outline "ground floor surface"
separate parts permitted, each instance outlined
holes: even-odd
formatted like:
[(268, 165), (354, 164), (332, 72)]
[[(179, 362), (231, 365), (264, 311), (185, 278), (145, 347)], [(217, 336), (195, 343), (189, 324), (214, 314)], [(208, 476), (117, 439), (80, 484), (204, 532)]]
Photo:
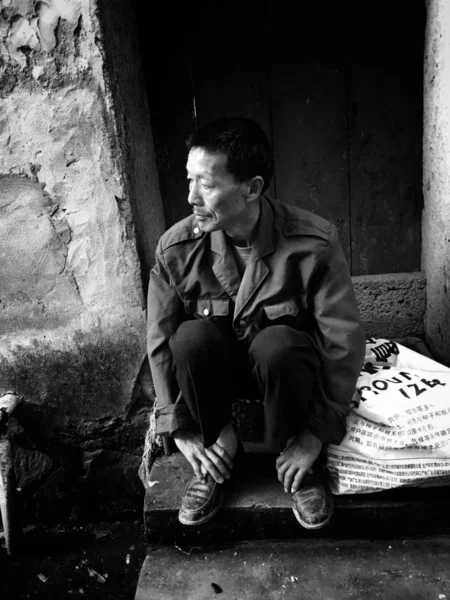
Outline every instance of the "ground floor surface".
[(21, 555), (14, 558), (7, 557), (4, 548), (0, 548), (0, 584), (2, 600), (43, 599), (88, 599), (135, 600), (203, 600), (215, 598), (226, 600), (357, 600), (361, 599), (414, 600), (450, 600), (450, 572), (448, 568), (450, 537), (413, 537), (378, 540), (301, 539), (281, 542), (270, 540), (224, 544), (219, 547), (155, 546), (149, 549), (147, 559), (142, 526), (138, 520), (52, 529), (34, 528), (25, 532)]
[(449, 538), (435, 539), (421, 539), (363, 540), (301, 540), (286, 542), (262, 542), (242, 543), (210, 552), (198, 549), (193, 550), (172, 548), (151, 553), (145, 563), (135, 600), (205, 600), (217, 597), (224, 600), (370, 600), (375, 599), (398, 600), (426, 600), (450, 598), (450, 574), (448, 568)]
[(48, 600), (84, 599), (89, 600), (133, 600), (135, 593), (139, 574), (146, 552), (142, 525), (140, 521), (129, 520), (72, 526), (47, 528), (41, 527), (28, 528), (24, 533), (19, 554), (9, 558), (3, 545), (0, 549), (0, 600), (23, 600), (27, 599)]

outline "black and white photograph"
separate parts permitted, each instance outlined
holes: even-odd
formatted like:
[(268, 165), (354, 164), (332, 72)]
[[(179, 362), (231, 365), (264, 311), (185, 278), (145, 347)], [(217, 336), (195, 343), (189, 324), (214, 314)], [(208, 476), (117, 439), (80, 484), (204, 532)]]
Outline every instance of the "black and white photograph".
[(450, 600), (450, 190), (450, 0), (244, 0), (180, 2), (141, 0), (0, 0), (0, 599), (11, 600)]

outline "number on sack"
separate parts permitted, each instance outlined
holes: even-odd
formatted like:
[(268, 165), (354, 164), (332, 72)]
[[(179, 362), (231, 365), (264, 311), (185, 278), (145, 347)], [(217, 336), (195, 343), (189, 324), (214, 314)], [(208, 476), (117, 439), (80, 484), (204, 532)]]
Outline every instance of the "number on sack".
[[(371, 386), (361, 386), (358, 390), (360, 394), (361, 401), (365, 401), (369, 399), (363, 395), (362, 391), (366, 390), (377, 396), (380, 391), (388, 390), (389, 384), (400, 384), (404, 382), (398, 377), (393, 377), (388, 379), (382, 380), (377, 379), (372, 381)], [(415, 395), (412, 397), (417, 397), (426, 392), (428, 388), (433, 388), (439, 385), (444, 386), (447, 384), (436, 379), (428, 380), (423, 378), (419, 381), (428, 387), (421, 387), (417, 384), (413, 383), (405, 385), (407, 388), (411, 388), (415, 391)], [(406, 372), (400, 372), (398, 375), (409, 381), (413, 380), (411, 374)], [(411, 397), (404, 388), (398, 388), (400, 393), (409, 400)]]

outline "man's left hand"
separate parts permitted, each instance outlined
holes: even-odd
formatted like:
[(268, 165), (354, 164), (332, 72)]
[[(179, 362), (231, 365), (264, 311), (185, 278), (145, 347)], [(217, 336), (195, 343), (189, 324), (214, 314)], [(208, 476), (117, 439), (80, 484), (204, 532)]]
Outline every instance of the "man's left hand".
[(308, 430), (305, 429), (302, 433), (289, 439), (283, 452), (276, 460), (276, 466), (278, 473), (278, 478), (284, 487), (285, 492), (295, 493), (299, 489), (302, 479), (315, 462), (319, 455), (323, 445), (320, 439)]

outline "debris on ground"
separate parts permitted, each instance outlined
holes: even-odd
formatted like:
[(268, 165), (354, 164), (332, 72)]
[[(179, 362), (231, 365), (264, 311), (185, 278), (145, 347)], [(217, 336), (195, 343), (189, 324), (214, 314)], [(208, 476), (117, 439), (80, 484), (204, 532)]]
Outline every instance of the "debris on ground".
[(87, 568), (89, 575), (95, 579), (100, 583), (106, 583), (106, 580), (104, 576), (103, 576), (95, 570), (90, 567), (87, 567)]
[[(66, 527), (56, 526), (24, 527), (21, 551), (11, 557), (7, 555), (4, 542), (0, 541), (0, 600), (24, 600), (32, 598), (36, 600), (89, 598), (89, 600), (129, 600), (134, 597), (140, 571), (146, 552), (142, 522), (137, 520), (120, 522), (100, 522)], [(125, 559), (129, 555), (129, 562)]]

